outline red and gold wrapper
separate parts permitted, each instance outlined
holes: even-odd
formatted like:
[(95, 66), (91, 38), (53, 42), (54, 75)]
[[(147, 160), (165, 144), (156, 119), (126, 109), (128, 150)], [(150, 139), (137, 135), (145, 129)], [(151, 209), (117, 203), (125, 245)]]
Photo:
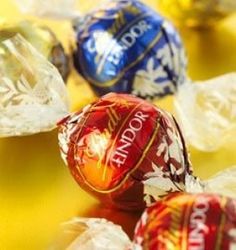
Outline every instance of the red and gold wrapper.
[(199, 194), (195, 195), (189, 194), (179, 194), (172, 194), (150, 207), (146, 209), (136, 227), (134, 239), (135, 247), (130, 249), (151, 250), (176, 250), (180, 249), (197, 250), (208, 250), (212, 249), (225, 250), (231, 250), (236, 249), (236, 200), (231, 199), (223, 196), (210, 194)]
[[(72, 174), (80, 186), (84, 189), (100, 199), (107, 205), (129, 210), (134, 209), (142, 209), (149, 203), (173, 191), (183, 191), (185, 188), (185, 176), (191, 174), (191, 167), (188, 160), (188, 156), (182, 136), (177, 124), (172, 116), (148, 102), (131, 95), (110, 93), (101, 98), (81, 111), (68, 116), (59, 123), (59, 142), (62, 156), (69, 167)], [(160, 186), (155, 188), (152, 196), (152, 181), (158, 182)]]

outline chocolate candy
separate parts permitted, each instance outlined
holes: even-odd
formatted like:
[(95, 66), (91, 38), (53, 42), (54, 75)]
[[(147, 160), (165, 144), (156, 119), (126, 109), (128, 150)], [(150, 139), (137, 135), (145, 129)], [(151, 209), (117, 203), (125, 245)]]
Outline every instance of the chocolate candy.
[(182, 24), (186, 24), (186, 25), (191, 27), (206, 26), (210, 26), (214, 24), (219, 20), (223, 18), (231, 13), (236, 10), (236, 4), (235, 0), (188, 0), (189, 1), (183, 0), (157, 0), (158, 4), (159, 4), (159, 8), (164, 14), (178, 23)]
[(55, 128), (57, 121), (62, 119), (68, 112), (68, 98), (65, 85), (57, 69), (27, 41), (22, 36), (18, 34), (8, 39), (5, 40), (0, 43), (0, 127), (0, 137), (26, 135), (50, 130)]
[(19, 33), (52, 63), (59, 71), (64, 80), (66, 80), (68, 76), (69, 72), (69, 60), (61, 44), (58, 40), (53, 32), (47, 27), (43, 26), (39, 26), (32, 22), (26, 21), (22, 21), (18, 23), (10, 25), (5, 24), (0, 26), (0, 41), (5, 40)]
[(188, 249), (193, 250), (200, 249), (198, 250), (218, 249), (231, 250), (236, 248), (236, 200), (231, 199), (223, 196), (210, 194), (199, 194), (195, 195), (189, 194), (172, 194), (150, 207), (146, 209), (137, 225), (135, 230), (134, 243), (136, 245), (129, 249), (151, 250), (155, 250), (159, 249), (164, 250)]
[(177, 32), (171, 24), (165, 20), (156, 12), (139, 1), (133, 0), (114, 1), (114, 0), (106, 3), (103, 7), (99, 8), (83, 17), (79, 17), (77, 22), (74, 26), (76, 37), (76, 44), (74, 54), (74, 63), (77, 70), (91, 85), (98, 95), (102, 95), (111, 92), (128, 93), (132, 93), (143, 98), (163, 97), (168, 94), (172, 94), (176, 91), (177, 87), (186, 81), (186, 59), (180, 38)]
[(172, 116), (148, 102), (131, 95), (110, 93), (92, 104), (85, 107), (82, 111), (68, 116), (59, 123), (59, 140), (62, 157), (68, 165), (72, 174), (81, 187), (100, 199), (107, 205), (114, 206), (124, 209), (143, 209), (145, 205), (173, 191), (181, 191), (185, 190), (185, 181), (186, 175), (191, 175), (191, 167), (188, 160), (188, 156), (182, 136), (177, 124)]

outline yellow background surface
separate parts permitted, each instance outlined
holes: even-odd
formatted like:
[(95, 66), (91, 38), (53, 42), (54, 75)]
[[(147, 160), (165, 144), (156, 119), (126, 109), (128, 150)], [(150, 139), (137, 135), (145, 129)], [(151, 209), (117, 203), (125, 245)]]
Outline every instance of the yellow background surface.
[[(113, 211), (103, 208), (97, 201), (80, 189), (73, 179), (60, 157), (57, 141), (57, 131), (24, 137), (0, 139), (0, 250), (34, 250), (48, 249), (56, 237), (60, 223), (65, 221), (75, 216), (83, 216), (104, 217), (121, 224), (131, 236), (134, 224), (138, 217), (138, 214), (130, 214), (119, 211)], [(181, 32), (189, 58), (189, 75), (196, 80), (205, 79), (236, 70), (236, 14), (226, 19), (211, 30), (194, 30), (182, 29)], [(195, 174), (203, 178), (207, 178), (221, 169), (236, 164), (235, 145), (228, 145), (215, 153), (206, 153), (190, 148), (191, 158), (194, 168)], [(74, 111), (94, 99), (94, 97), (89, 87), (73, 72), (68, 84), (68, 88), (71, 99), (71, 106)], [(10, 0), (0, 0), (0, 16), (4, 17), (11, 22), (24, 18)], [(47, 24), (55, 31), (60, 39), (67, 45), (72, 33), (68, 32), (69, 23), (44, 20), (39, 22)], [(172, 111), (172, 98), (167, 98), (156, 104)], [(155, 8), (157, 1), (148, 1)]]

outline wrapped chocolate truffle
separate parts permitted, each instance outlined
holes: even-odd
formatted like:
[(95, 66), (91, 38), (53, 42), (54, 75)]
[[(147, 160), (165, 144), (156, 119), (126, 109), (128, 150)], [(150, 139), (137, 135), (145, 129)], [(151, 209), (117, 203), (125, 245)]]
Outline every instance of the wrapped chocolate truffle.
[(75, 179), (81, 187), (103, 201), (106, 205), (128, 210), (142, 209), (146, 206), (172, 192), (178, 191), (197, 192), (204, 192), (209, 191), (222, 193), (234, 197), (236, 193), (236, 186), (232, 185), (236, 177), (236, 168), (225, 171), (208, 181), (201, 181), (193, 176), (184, 140), (175, 119), (170, 115), (148, 102), (131, 95), (110, 93), (94, 103), (85, 107), (82, 111), (68, 116), (59, 123), (59, 141), (61, 154)]
[(52, 249), (57, 250), (65, 249), (70, 250), (105, 250), (109, 249), (116, 250), (165, 250), (188, 249), (199, 249), (203, 250), (216, 249), (233, 250), (236, 246), (236, 200), (215, 194), (184, 194), (176, 193), (170, 195), (146, 209), (137, 224), (135, 230), (133, 241), (131, 241), (121, 228), (121, 227), (103, 219), (85, 218), (76, 218), (68, 222), (63, 225), (63, 232), (60, 236), (59, 240), (54, 244)]
[(94, 103), (86, 107), (80, 112), (68, 116), (59, 123), (59, 140), (62, 157), (68, 165), (72, 174), (80, 186), (100, 199), (106, 204), (119, 207), (125, 209), (141, 209), (146, 206), (145, 200), (149, 203), (152, 201), (149, 195), (145, 196), (145, 192), (152, 192), (149, 187), (152, 183), (150, 178), (152, 172), (159, 180), (159, 188), (156, 186), (155, 193), (156, 197), (161, 197), (172, 191), (184, 191), (185, 187), (185, 175), (191, 175), (191, 167), (188, 160), (188, 156), (182, 136), (177, 124), (172, 116), (156, 107), (148, 102), (131, 95), (119, 94), (115, 94), (111, 93), (103, 97)]
[(231, 250), (236, 248), (236, 200), (223, 196), (211, 194), (198, 194), (194, 195), (190, 194), (173, 194), (158, 202), (151, 207), (146, 209), (136, 227), (133, 245), (130, 249), (150, 250), (195, 249), (203, 249), (201, 250), (218, 249)]
[(55, 128), (57, 121), (61, 119), (68, 113), (68, 98), (65, 85), (57, 69), (27, 41), (22, 36), (18, 34), (8, 39), (1, 41), (0, 46), (0, 129), (0, 137), (26, 135), (50, 130)]
[(190, 27), (206, 27), (211, 26), (217, 23), (217, 21), (236, 11), (236, 1), (234, 0), (187, 0), (189, 1), (183, 0), (157, 0), (159, 8), (164, 15), (170, 18), (177, 23), (182, 25), (186, 25)]
[(65, 82), (69, 73), (69, 60), (67, 55), (66, 55), (61, 43), (58, 40), (55, 35), (48, 27), (36, 25), (35, 23), (28, 21), (22, 21), (15, 24), (4, 24), (0, 25), (0, 41), (10, 38), (18, 33), (20, 34), (38, 50), (42, 54), (58, 69)]
[(178, 86), (186, 81), (186, 58), (180, 38), (177, 32), (171, 24), (165, 20), (156, 12), (139, 1), (133, 0), (124, 0), (120, 1), (110, 1), (94, 11), (78, 19), (78, 23), (75, 22), (74, 28), (76, 33), (76, 48), (74, 54), (74, 60), (75, 66), (78, 71), (91, 85), (99, 96), (111, 92), (132, 93), (143, 98), (148, 98), (161, 97), (166, 95), (175, 93)]

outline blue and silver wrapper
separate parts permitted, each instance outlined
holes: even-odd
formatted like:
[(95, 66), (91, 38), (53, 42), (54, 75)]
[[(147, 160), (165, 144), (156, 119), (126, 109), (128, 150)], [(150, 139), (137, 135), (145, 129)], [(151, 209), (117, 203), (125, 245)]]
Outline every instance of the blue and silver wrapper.
[(106, 3), (105, 5), (81, 18), (75, 23), (74, 27), (76, 34), (76, 48), (74, 51), (74, 63), (77, 70), (91, 85), (98, 95), (102, 95), (110, 92), (131, 93), (141, 97), (150, 99), (155, 97), (159, 98), (176, 92), (178, 86), (186, 81), (186, 59), (184, 50), (179, 36), (174, 27), (156, 12), (139, 1), (133, 0), (127, 0), (117, 1), (113, 0)]

